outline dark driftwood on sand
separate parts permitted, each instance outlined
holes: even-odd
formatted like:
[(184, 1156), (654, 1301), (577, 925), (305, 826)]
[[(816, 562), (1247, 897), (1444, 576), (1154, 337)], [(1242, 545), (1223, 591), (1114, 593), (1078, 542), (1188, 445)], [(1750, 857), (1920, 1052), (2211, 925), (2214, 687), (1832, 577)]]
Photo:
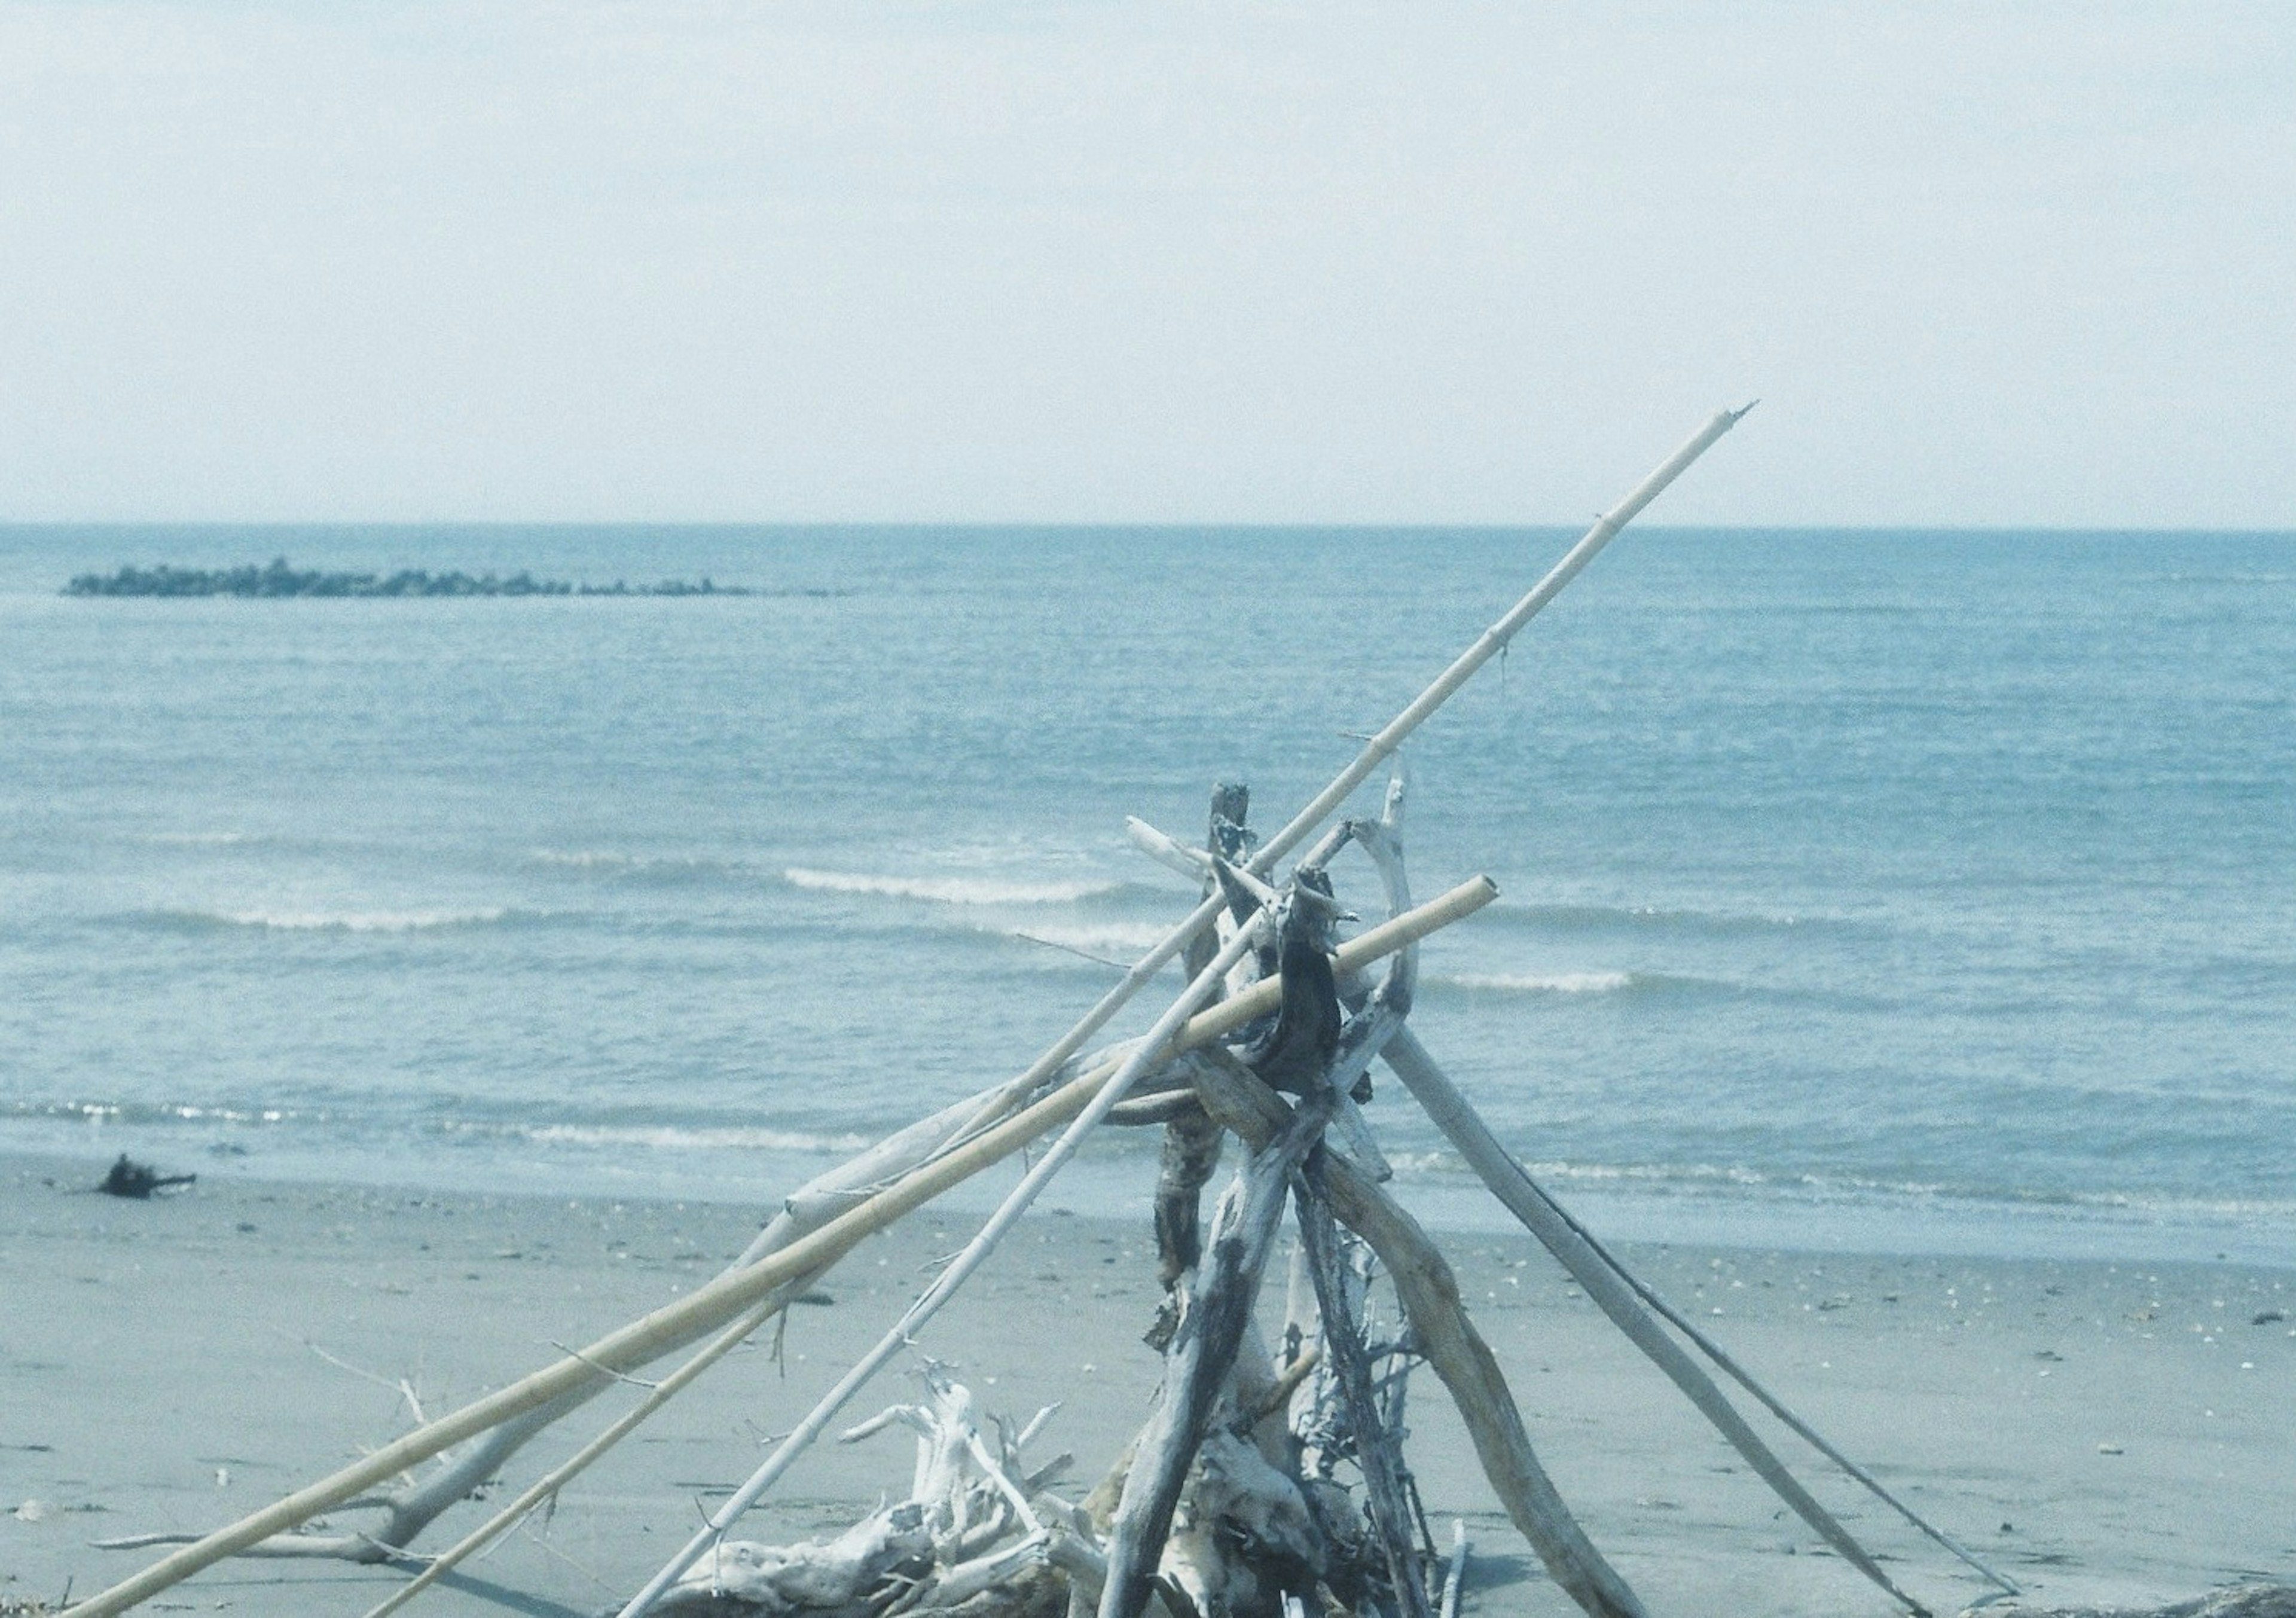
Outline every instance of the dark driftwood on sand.
[(111, 1166), (104, 1179), (94, 1188), (100, 1193), (122, 1198), (148, 1199), (158, 1190), (193, 1183), (197, 1178), (195, 1174), (162, 1175), (150, 1166), (135, 1161), (123, 1153)]

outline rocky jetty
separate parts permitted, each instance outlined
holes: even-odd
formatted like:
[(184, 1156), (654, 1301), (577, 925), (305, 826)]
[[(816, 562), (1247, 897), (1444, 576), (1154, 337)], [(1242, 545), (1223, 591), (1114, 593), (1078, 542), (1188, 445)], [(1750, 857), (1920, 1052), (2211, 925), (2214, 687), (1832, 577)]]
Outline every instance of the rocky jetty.
[(619, 579), (608, 586), (537, 579), (524, 570), (509, 575), (405, 570), (389, 574), (298, 570), (281, 556), (267, 564), (212, 570), (160, 565), (150, 569), (127, 565), (110, 574), (87, 573), (72, 578), (62, 593), (70, 596), (168, 597), (231, 596), (258, 598), (320, 597), (413, 597), (582, 595), (685, 596), (690, 595), (747, 595), (756, 593), (745, 587), (720, 585), (705, 576), (697, 582), (668, 580), (633, 585)]

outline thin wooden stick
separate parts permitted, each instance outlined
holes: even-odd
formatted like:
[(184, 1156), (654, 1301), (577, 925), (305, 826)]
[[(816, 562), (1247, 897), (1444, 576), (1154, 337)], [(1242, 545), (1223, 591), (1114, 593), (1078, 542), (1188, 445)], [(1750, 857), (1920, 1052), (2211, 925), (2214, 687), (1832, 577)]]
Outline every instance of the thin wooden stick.
[(1713, 1383), (1665, 1331), (1636, 1296), (1538, 1188), (1406, 1029), (1390, 1040), (1383, 1053), (1390, 1067), (1493, 1193), (1554, 1254), (1615, 1325), (1663, 1371), (1780, 1498), (1843, 1558), (1915, 1614), (1926, 1618), (1927, 1608), (1898, 1587), (1849, 1531), (1798, 1481)]
[(1440, 1606), (1439, 1618), (1458, 1618), (1470, 1546), (1464, 1519), (1455, 1517), (1453, 1547), (1448, 1562)]
[(386, 1618), (515, 1524), (656, 1412), (685, 1386), (742, 1342), (786, 1305), (787, 1299), (805, 1283), (785, 1284), (773, 1297), (751, 1309), (651, 1390), (647, 1395), (570, 1458), (542, 1476), (508, 1505), (428, 1564), (416, 1577), (365, 1614), (363, 1618)]

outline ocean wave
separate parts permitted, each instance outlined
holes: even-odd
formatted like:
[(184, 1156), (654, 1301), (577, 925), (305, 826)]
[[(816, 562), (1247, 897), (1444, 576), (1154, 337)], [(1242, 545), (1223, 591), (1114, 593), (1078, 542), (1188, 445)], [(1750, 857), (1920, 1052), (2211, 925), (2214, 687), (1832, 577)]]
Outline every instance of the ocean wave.
[[(1605, 1189), (1650, 1195), (1817, 1204), (1989, 1209), (2013, 1215), (2138, 1221), (2283, 1221), (2296, 1218), (2296, 1198), (2196, 1195), (2165, 1190), (2050, 1190), (1996, 1184), (1939, 1181), (1713, 1162), (1624, 1163), (1549, 1160), (1525, 1163), (1529, 1176), (1554, 1190), (1595, 1194)], [(1390, 1152), (1388, 1156), (1400, 1176), (1437, 1180), (1476, 1178), (1467, 1164), (1450, 1151)]]
[(1577, 995), (1613, 993), (1660, 981), (1623, 971), (1587, 971), (1546, 974), (1488, 973), (1430, 974), (1426, 981), (1474, 992)]
[(562, 850), (537, 848), (529, 851), (529, 858), (537, 864), (564, 866), (581, 869), (621, 869), (636, 867), (648, 863), (646, 858), (604, 850)]
[(557, 1124), (520, 1127), (512, 1132), (537, 1144), (587, 1146), (627, 1146), (665, 1151), (718, 1150), (761, 1150), (827, 1154), (851, 1154), (871, 1146), (872, 1138), (859, 1134), (825, 1134), (744, 1126), (603, 1125)]
[(705, 856), (667, 856), (631, 854), (614, 850), (563, 850), (539, 847), (529, 851), (528, 858), (536, 864), (569, 869), (679, 876), (743, 871), (749, 868), (737, 861), (729, 861)]
[(783, 879), (800, 890), (887, 896), (964, 906), (1020, 906), (1070, 904), (1118, 892), (1124, 884), (1107, 881), (1021, 881), (984, 877), (943, 877), (893, 875), (793, 866), (783, 869)]
[(20, 1100), (9, 1103), (2, 1115), (17, 1120), (78, 1120), (94, 1124), (119, 1123), (142, 1126), (180, 1122), (246, 1124), (277, 1124), (297, 1117), (292, 1109), (250, 1107), (209, 1104), (68, 1099), (64, 1100)]
[(1003, 930), (1004, 936), (1093, 956), (1123, 955), (1137, 958), (1161, 942), (1169, 929), (1160, 924), (1110, 923), (1102, 924), (1033, 924), (1026, 927)]
[(240, 831), (212, 831), (172, 832), (149, 834), (142, 840), (152, 845), (169, 847), (221, 847), (242, 844), (249, 841), (247, 834)]
[(485, 926), (503, 923), (517, 913), (502, 907), (411, 910), (193, 909), (162, 912), (161, 918), (179, 925), (246, 928), (263, 931), (389, 933)]
[(1693, 908), (1536, 903), (1500, 899), (1484, 913), (1502, 924), (1548, 932), (1626, 932), (1738, 937), (1841, 926), (1833, 919), (1784, 913), (1707, 910)]

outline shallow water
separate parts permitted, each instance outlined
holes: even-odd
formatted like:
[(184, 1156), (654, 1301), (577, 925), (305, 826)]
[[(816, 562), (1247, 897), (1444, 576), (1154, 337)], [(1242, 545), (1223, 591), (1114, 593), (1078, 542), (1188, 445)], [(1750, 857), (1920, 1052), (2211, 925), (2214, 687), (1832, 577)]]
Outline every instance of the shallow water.
[[(1189, 887), (1130, 850), (1124, 815), (1194, 834), (1214, 779), (1249, 780), (1264, 825), (1278, 824), (1563, 549), (1554, 531), (488, 530), (0, 530), (0, 1146), (238, 1172), (768, 1199), (858, 1143), (1026, 1064), (1189, 905)], [(1621, 1235), (2296, 1258), (2296, 536), (1654, 531), (1623, 538), (1410, 746), (1414, 885), (1424, 895), (1485, 870), (1505, 897), (1428, 947), (1415, 1027), (1507, 1138), (1570, 1201)], [(129, 563), (218, 566), (284, 554), (301, 568), (520, 570), (594, 582), (709, 576), (774, 592), (754, 597), (321, 601), (62, 599), (67, 577)], [(1486, 1221), (1471, 1184), (1390, 1082), (1373, 1108), (1407, 1195), (1446, 1222)], [(1141, 1185), (1154, 1143), (1131, 1136), (1095, 1149), (1061, 1195), (1106, 1208)]]

